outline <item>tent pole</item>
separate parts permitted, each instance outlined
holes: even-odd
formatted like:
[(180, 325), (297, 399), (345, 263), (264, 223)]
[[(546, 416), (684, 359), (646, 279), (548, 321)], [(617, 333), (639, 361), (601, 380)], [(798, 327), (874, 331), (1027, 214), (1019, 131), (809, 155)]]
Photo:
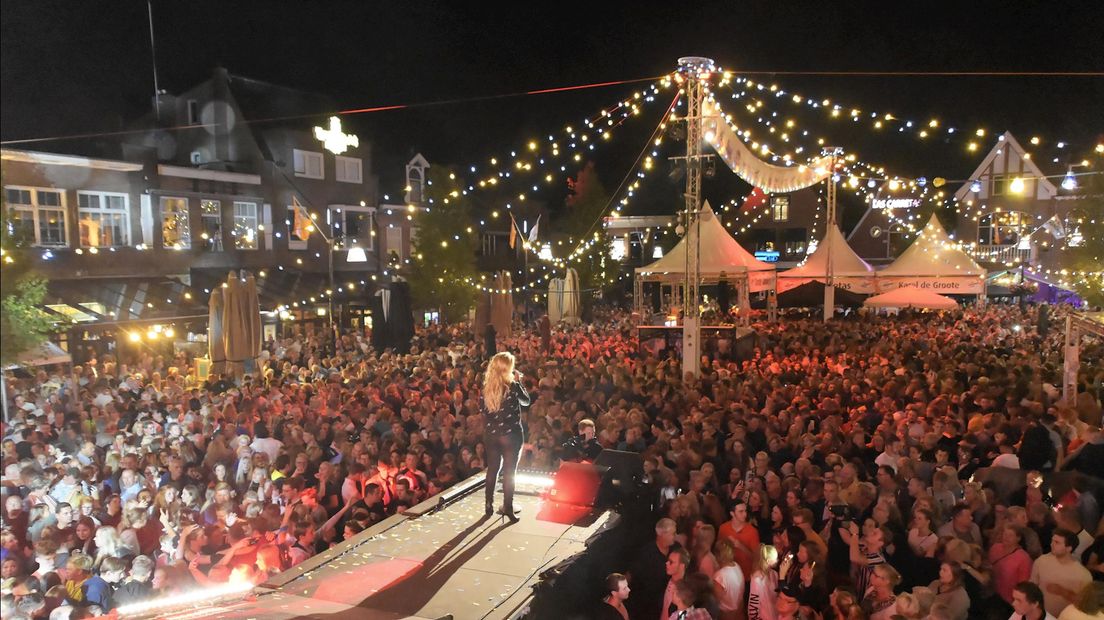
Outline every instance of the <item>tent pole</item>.
[(1062, 398), (1067, 407), (1074, 407), (1076, 403), (1076, 385), (1079, 366), (1079, 347), (1081, 336), (1078, 326), (1074, 324), (1072, 316), (1066, 316), (1066, 322), (1065, 345), (1064, 349), (1063, 388)]
[(823, 321), (827, 322), (834, 315), (834, 289), (833, 258), (832, 254), (833, 246), (833, 229), (836, 224), (836, 188), (835, 173), (836, 157), (842, 149), (835, 147), (826, 147), (823, 152), (831, 155), (829, 171), (827, 179), (827, 204), (826, 231), (827, 257), (825, 279)]
[(7, 424), (9, 417), (9, 409), (7, 397), (7, 393), (6, 372), (2, 369), (0, 369), (0, 404), (2, 404), (2, 414), (4, 423)]

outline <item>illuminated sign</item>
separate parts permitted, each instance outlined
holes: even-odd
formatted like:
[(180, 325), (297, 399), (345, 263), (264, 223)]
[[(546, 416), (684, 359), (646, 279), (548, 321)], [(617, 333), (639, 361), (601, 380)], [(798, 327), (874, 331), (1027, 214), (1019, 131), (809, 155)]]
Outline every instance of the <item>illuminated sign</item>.
[(756, 259), (765, 262), (778, 262), (781, 254), (777, 251), (755, 251), (754, 255)]
[(918, 199), (892, 198), (894, 199), (876, 199), (872, 201), (872, 208), (878, 210), (907, 209), (911, 209), (919, 207), (922, 202)]

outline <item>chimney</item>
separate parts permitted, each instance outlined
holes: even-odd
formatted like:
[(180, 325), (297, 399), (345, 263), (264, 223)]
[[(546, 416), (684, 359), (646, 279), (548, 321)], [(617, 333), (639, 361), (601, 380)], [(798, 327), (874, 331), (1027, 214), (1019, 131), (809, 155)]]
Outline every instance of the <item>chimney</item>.
[(153, 97), (153, 108), (158, 125), (167, 126), (171, 126), (177, 124), (176, 113), (176, 107), (177, 101), (175, 96), (163, 90)]

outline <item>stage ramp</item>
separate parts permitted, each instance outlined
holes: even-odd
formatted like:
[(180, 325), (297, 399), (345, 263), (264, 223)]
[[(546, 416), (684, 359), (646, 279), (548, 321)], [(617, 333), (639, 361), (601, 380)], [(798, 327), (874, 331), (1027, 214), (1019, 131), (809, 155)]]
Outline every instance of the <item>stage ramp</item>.
[(587, 541), (614, 527), (618, 519), (615, 512), (592, 513), (574, 523), (562, 523), (568, 519), (548, 519), (549, 510), (532, 488), (515, 496), (515, 504), (522, 509), (519, 523), (513, 524), (499, 516), (485, 517), (482, 473), (445, 496), (453, 501), (437, 509), (437, 500), (424, 502), (407, 513), (393, 516), (347, 542), (314, 557), (258, 587), (243, 597), (209, 601), (181, 609), (161, 610), (154, 616), (179, 620), (205, 618), (354, 620), (435, 619), (473, 620), (515, 618), (524, 614), (534, 598), (534, 587), (541, 579), (542, 572), (586, 551)]

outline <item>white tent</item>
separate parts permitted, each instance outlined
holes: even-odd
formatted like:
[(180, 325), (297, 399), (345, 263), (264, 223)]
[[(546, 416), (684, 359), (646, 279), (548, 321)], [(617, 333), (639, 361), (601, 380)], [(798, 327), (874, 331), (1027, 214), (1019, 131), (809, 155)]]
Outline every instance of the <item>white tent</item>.
[(833, 224), (829, 227), (824, 239), (820, 241), (815, 251), (800, 265), (792, 269), (779, 273), (777, 292), (781, 293), (811, 281), (826, 282), (826, 276), (829, 272), (829, 247), (831, 247), (831, 271), (834, 286), (856, 293), (874, 293), (874, 269), (855, 253), (848, 244), (837, 226)]
[(958, 306), (956, 301), (948, 297), (935, 293), (930, 290), (909, 286), (904, 286), (882, 294), (871, 297), (864, 301), (864, 306), (879, 308), (905, 308), (952, 309)]
[(906, 286), (955, 294), (981, 294), (984, 290), (985, 270), (965, 252), (959, 249), (947, 234), (934, 214), (914, 241), (892, 264), (877, 272), (876, 284), (879, 291), (887, 291)]
[(699, 214), (701, 243), (696, 245), (694, 232), (690, 231), (668, 252), (661, 258), (648, 265), (635, 269), (637, 278), (644, 281), (655, 281), (674, 284), (682, 282), (685, 278), (687, 245), (691, 248), (699, 247), (699, 271), (702, 283), (717, 283), (723, 274), (727, 280), (736, 280), (747, 276), (751, 293), (772, 288), (774, 265), (757, 260), (738, 243), (721, 224), (707, 201)]
[(14, 362), (3, 369), (8, 370), (21, 367), (28, 368), (58, 364), (66, 364), (71, 362), (71, 356), (56, 344), (48, 340), (19, 354)]

